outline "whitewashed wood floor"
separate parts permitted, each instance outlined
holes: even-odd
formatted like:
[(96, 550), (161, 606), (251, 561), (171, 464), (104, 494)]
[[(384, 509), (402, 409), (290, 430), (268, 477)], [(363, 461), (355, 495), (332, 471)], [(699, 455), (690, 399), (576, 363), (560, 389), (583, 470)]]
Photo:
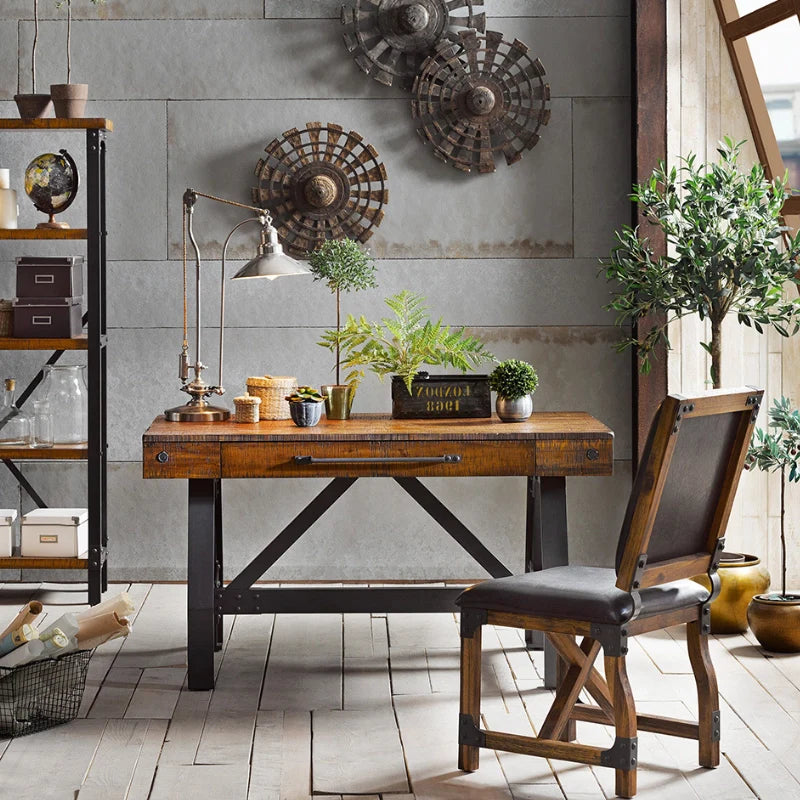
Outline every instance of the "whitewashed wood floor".
[[(191, 693), (185, 687), (185, 585), (111, 586), (112, 594), (128, 588), (139, 606), (132, 636), (99, 649), (92, 659), (80, 719), (61, 727), (11, 741), (0, 739), (0, 799), (5, 800), (305, 800), (312, 797), (340, 800), (531, 800), (613, 798), (613, 771), (484, 750), (480, 771), (466, 776), (456, 769), (456, 732), (458, 705), (458, 626), (453, 614), (241, 616), (227, 622), (224, 649), (217, 657), (217, 689)], [(639, 798), (685, 799), (800, 798), (800, 656), (765, 656), (748, 636), (712, 637), (711, 647), (722, 693), (723, 757), (720, 769), (697, 768), (695, 742), (640, 733)], [(542, 654), (526, 652), (517, 630), (487, 628), (484, 634), (484, 722), (488, 728), (531, 734), (549, 706), (552, 693), (541, 688)], [(672, 716), (695, 715), (694, 685), (680, 629), (635, 638), (628, 661), (639, 710)], [(0, 620), (8, 618), (32, 596), (45, 603), (48, 616), (81, 606), (86, 594), (83, 586), (6, 584), (0, 588)], [(577, 733), (590, 743), (610, 743), (610, 731), (580, 722)]]

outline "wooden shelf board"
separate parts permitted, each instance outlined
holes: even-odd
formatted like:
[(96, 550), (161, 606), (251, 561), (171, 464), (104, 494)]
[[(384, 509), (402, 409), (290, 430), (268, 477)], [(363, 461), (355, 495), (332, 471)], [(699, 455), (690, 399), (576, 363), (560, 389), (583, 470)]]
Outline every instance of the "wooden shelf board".
[(40, 229), (36, 228), (28, 229), (20, 228), (18, 229), (0, 229), (0, 240), (83, 240), (87, 239), (87, 229), (83, 228), (51, 229)]
[(85, 333), (75, 338), (28, 338), (0, 337), (0, 350), (88, 350), (88, 337)]
[(51, 558), (14, 556), (9, 558), (9, 557), (0, 558), (0, 569), (88, 569), (88, 558)]
[(0, 130), (66, 130), (71, 129), (76, 130), (99, 129), (113, 131), (113, 123), (110, 119), (102, 118), (81, 118), (59, 119), (54, 118), (34, 119), (22, 119), (6, 118), (0, 120)]
[(88, 447), (84, 445), (57, 445), (51, 448), (14, 447), (0, 446), (0, 459), (16, 461), (27, 460), (84, 460), (88, 458)]

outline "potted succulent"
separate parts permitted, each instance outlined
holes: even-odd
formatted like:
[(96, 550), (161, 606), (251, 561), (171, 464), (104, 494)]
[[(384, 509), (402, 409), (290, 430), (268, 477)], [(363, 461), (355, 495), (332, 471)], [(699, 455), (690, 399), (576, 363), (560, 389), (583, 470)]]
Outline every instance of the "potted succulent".
[[(336, 299), (336, 329), (338, 333), (341, 329), (341, 293), (376, 287), (375, 264), (371, 257), (355, 241), (346, 238), (339, 240), (327, 240), (310, 255), (309, 268), (315, 280), (324, 280)], [(348, 419), (355, 393), (355, 385), (350, 383), (342, 384), (340, 378), (340, 348), (337, 340), (335, 347), (335, 367), (336, 381), (334, 385), (322, 385), (322, 394), (326, 396), (326, 414), (330, 419)]]
[(326, 399), (311, 386), (300, 386), (285, 398), (289, 403), (291, 418), (297, 426), (308, 427), (317, 425), (321, 417), (322, 402)]
[(39, 0), (33, 0), (34, 32), (31, 54), (31, 93), (21, 93), (18, 83), (18, 92), (14, 97), (21, 118), (25, 119), (46, 117), (52, 109), (50, 94), (36, 93), (36, 54), (39, 32), (39, 17), (38, 10)]
[(489, 387), (497, 393), (496, 404), (496, 411), (499, 418), (505, 422), (512, 422), (523, 421), (529, 418), (533, 410), (532, 394), (538, 386), (538, 376), (532, 365), (527, 362), (515, 359), (509, 359), (500, 363), (489, 375)]
[(781, 591), (753, 596), (748, 608), (747, 615), (750, 626), (759, 642), (765, 649), (780, 652), (800, 652), (800, 592), (787, 592), (786, 580), (787, 564), (786, 558), (785, 497), (786, 482), (800, 482), (800, 412), (792, 408), (789, 400), (782, 396), (769, 410), (769, 430), (756, 429), (747, 457), (746, 469), (756, 468), (763, 471), (780, 471), (780, 487)]
[(618, 350), (636, 346), (642, 372), (649, 372), (652, 352), (660, 341), (669, 348), (667, 325), (686, 314), (697, 314), (710, 322), (710, 341), (700, 344), (711, 355), (711, 378), (714, 388), (721, 388), (722, 322), (730, 314), (736, 314), (738, 322), (761, 332), (771, 325), (781, 336), (789, 336), (799, 329), (800, 298), (784, 299), (783, 292), (785, 282), (800, 283), (796, 276), (800, 254), (800, 236), (783, 238), (781, 211), (787, 190), (786, 178), (767, 182), (760, 164), (743, 174), (736, 164), (743, 143), (726, 137), (718, 150), (720, 161), (699, 166), (693, 154), (682, 160), (682, 166), (668, 171), (662, 162), (645, 184), (633, 186), (632, 200), (640, 206), (647, 221), (662, 230), (667, 240), (667, 255), (655, 256), (645, 231), (626, 226), (616, 234), (616, 244), (609, 260), (603, 263), (607, 280), (615, 282), (614, 298), (606, 308), (618, 312), (617, 324), (626, 326), (644, 318), (661, 319), (619, 343)]
[[(71, 55), (72, 0), (56, 0), (55, 7), (59, 9), (66, 4), (67, 10), (67, 39), (66, 43), (67, 63), (67, 82), (63, 84), (51, 84), (50, 89), (55, 110), (56, 118), (76, 118), (83, 117), (88, 97), (88, 84), (83, 83), (75, 84), (71, 83), (71, 74), (72, 70)], [(95, 5), (102, 4), (106, 0), (89, 0)]]
[(350, 314), (340, 330), (327, 330), (318, 344), (334, 351), (340, 352), (343, 366), (349, 371), (345, 380), (357, 386), (368, 368), (382, 381), (387, 374), (393, 376), (393, 398), (397, 398), (399, 390), (411, 396), (413, 383), (418, 374), (428, 376), (421, 371), (423, 366), (451, 367), (466, 373), (482, 363), (494, 361), (494, 357), (479, 339), (465, 333), (464, 328), (454, 330), (439, 321), (433, 322), (429, 319), (423, 296), (405, 290), (384, 300), (394, 315), (372, 323), (362, 316), (357, 318)]

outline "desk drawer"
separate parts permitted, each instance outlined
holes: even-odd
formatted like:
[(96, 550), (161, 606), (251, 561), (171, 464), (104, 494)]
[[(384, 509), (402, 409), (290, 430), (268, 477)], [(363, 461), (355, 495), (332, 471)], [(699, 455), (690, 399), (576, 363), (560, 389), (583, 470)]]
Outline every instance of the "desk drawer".
[(536, 445), (537, 476), (611, 476), (613, 468), (613, 438), (588, 439), (566, 439), (538, 440)]
[(419, 442), (348, 442), (344, 441), (316, 442), (270, 442), (222, 443), (222, 476), (228, 478), (288, 477), (352, 477), (497, 476), (534, 474), (534, 442), (480, 442), (443, 440)]
[(145, 444), (143, 448), (143, 478), (220, 478), (220, 444), (215, 442), (160, 442), (162, 443)]

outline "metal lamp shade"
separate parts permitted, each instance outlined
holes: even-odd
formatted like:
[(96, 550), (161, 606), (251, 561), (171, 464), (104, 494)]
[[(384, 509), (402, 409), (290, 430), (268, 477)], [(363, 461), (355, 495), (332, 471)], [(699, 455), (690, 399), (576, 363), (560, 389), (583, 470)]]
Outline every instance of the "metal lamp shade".
[(262, 278), (273, 279), (283, 276), (305, 274), (309, 272), (301, 263), (284, 253), (281, 245), (278, 241), (276, 229), (270, 225), (266, 230), (268, 237), (268, 242), (262, 241), (258, 248), (258, 255), (248, 263), (234, 275), (232, 279)]

